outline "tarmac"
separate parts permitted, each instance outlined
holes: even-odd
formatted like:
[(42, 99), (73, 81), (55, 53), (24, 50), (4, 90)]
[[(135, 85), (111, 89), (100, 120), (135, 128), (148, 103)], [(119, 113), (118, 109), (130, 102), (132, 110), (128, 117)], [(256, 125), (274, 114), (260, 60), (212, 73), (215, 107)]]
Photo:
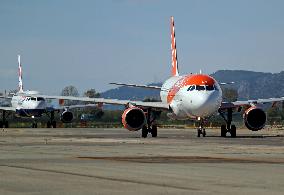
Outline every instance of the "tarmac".
[(197, 138), (195, 129), (158, 129), (158, 138), (141, 138), (140, 132), (130, 132), (124, 129), (73, 128), (59, 129), (14, 129), (10, 128), (0, 132), (0, 194), (98, 194), (243, 194), (284, 194), (284, 130), (268, 129), (257, 132), (252, 132), (248, 130), (237, 130), (237, 138), (220, 138), (220, 129), (207, 129), (207, 137)]

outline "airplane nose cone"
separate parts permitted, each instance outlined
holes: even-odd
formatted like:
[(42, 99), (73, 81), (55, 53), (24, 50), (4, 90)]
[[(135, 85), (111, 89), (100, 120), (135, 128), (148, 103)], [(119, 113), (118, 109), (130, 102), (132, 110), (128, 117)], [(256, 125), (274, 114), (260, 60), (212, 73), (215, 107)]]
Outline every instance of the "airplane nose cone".
[(192, 115), (200, 117), (205, 117), (211, 115), (216, 112), (219, 106), (220, 106), (220, 102), (218, 94), (214, 93), (205, 93), (201, 95), (196, 96), (191, 102), (189, 110), (190, 110)]

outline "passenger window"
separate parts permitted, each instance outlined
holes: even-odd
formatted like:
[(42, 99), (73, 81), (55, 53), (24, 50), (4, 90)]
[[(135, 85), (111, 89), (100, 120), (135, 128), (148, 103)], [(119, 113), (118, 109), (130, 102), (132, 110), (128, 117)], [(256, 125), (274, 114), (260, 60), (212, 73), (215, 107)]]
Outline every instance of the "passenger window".
[(189, 86), (188, 90), (186, 91), (193, 91), (195, 88), (194, 84), (193, 86)]
[(31, 97), (32, 102), (33, 101), (36, 101), (36, 98), (35, 97)]
[(208, 85), (207, 87), (206, 85), (206, 90), (209, 91), (210, 91), (214, 90), (214, 86), (212, 85)]
[(201, 91), (201, 90), (205, 90), (205, 86), (197, 85), (196, 86), (196, 90)]

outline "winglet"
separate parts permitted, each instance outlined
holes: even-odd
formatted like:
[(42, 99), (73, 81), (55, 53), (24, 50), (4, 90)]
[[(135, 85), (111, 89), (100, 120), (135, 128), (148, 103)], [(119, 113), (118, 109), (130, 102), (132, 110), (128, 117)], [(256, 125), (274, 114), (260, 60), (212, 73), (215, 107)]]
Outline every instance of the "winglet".
[(174, 19), (172, 15), (171, 18), (171, 50), (172, 60), (171, 58), (172, 66), (172, 72), (171, 70), (172, 76), (179, 76), (178, 67), (177, 52), (176, 47), (175, 32), (174, 23)]
[(18, 77), (19, 81), (18, 85), (19, 89), (19, 92), (23, 92), (23, 88), (22, 75), (22, 68), (20, 59), (20, 55), (18, 55)]

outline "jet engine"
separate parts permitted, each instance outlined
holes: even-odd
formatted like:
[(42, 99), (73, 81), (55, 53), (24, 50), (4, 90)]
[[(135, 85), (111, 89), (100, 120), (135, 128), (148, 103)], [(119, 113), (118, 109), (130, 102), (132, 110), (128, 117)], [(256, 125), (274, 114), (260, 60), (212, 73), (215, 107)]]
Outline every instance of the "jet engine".
[(244, 112), (243, 119), (244, 117), (244, 122), (247, 128), (253, 131), (257, 131), (262, 129), (265, 125), (266, 121), (266, 115), (264, 111), (260, 108), (253, 106), (249, 108)]
[(73, 113), (70, 111), (66, 110), (62, 112), (60, 118), (63, 123), (68, 123), (72, 122), (73, 118)]
[(122, 122), (125, 128), (129, 130), (130, 131), (136, 131), (140, 129), (144, 126), (146, 122), (146, 118), (145, 114), (143, 110), (137, 107), (130, 107), (123, 112), (122, 117)]

